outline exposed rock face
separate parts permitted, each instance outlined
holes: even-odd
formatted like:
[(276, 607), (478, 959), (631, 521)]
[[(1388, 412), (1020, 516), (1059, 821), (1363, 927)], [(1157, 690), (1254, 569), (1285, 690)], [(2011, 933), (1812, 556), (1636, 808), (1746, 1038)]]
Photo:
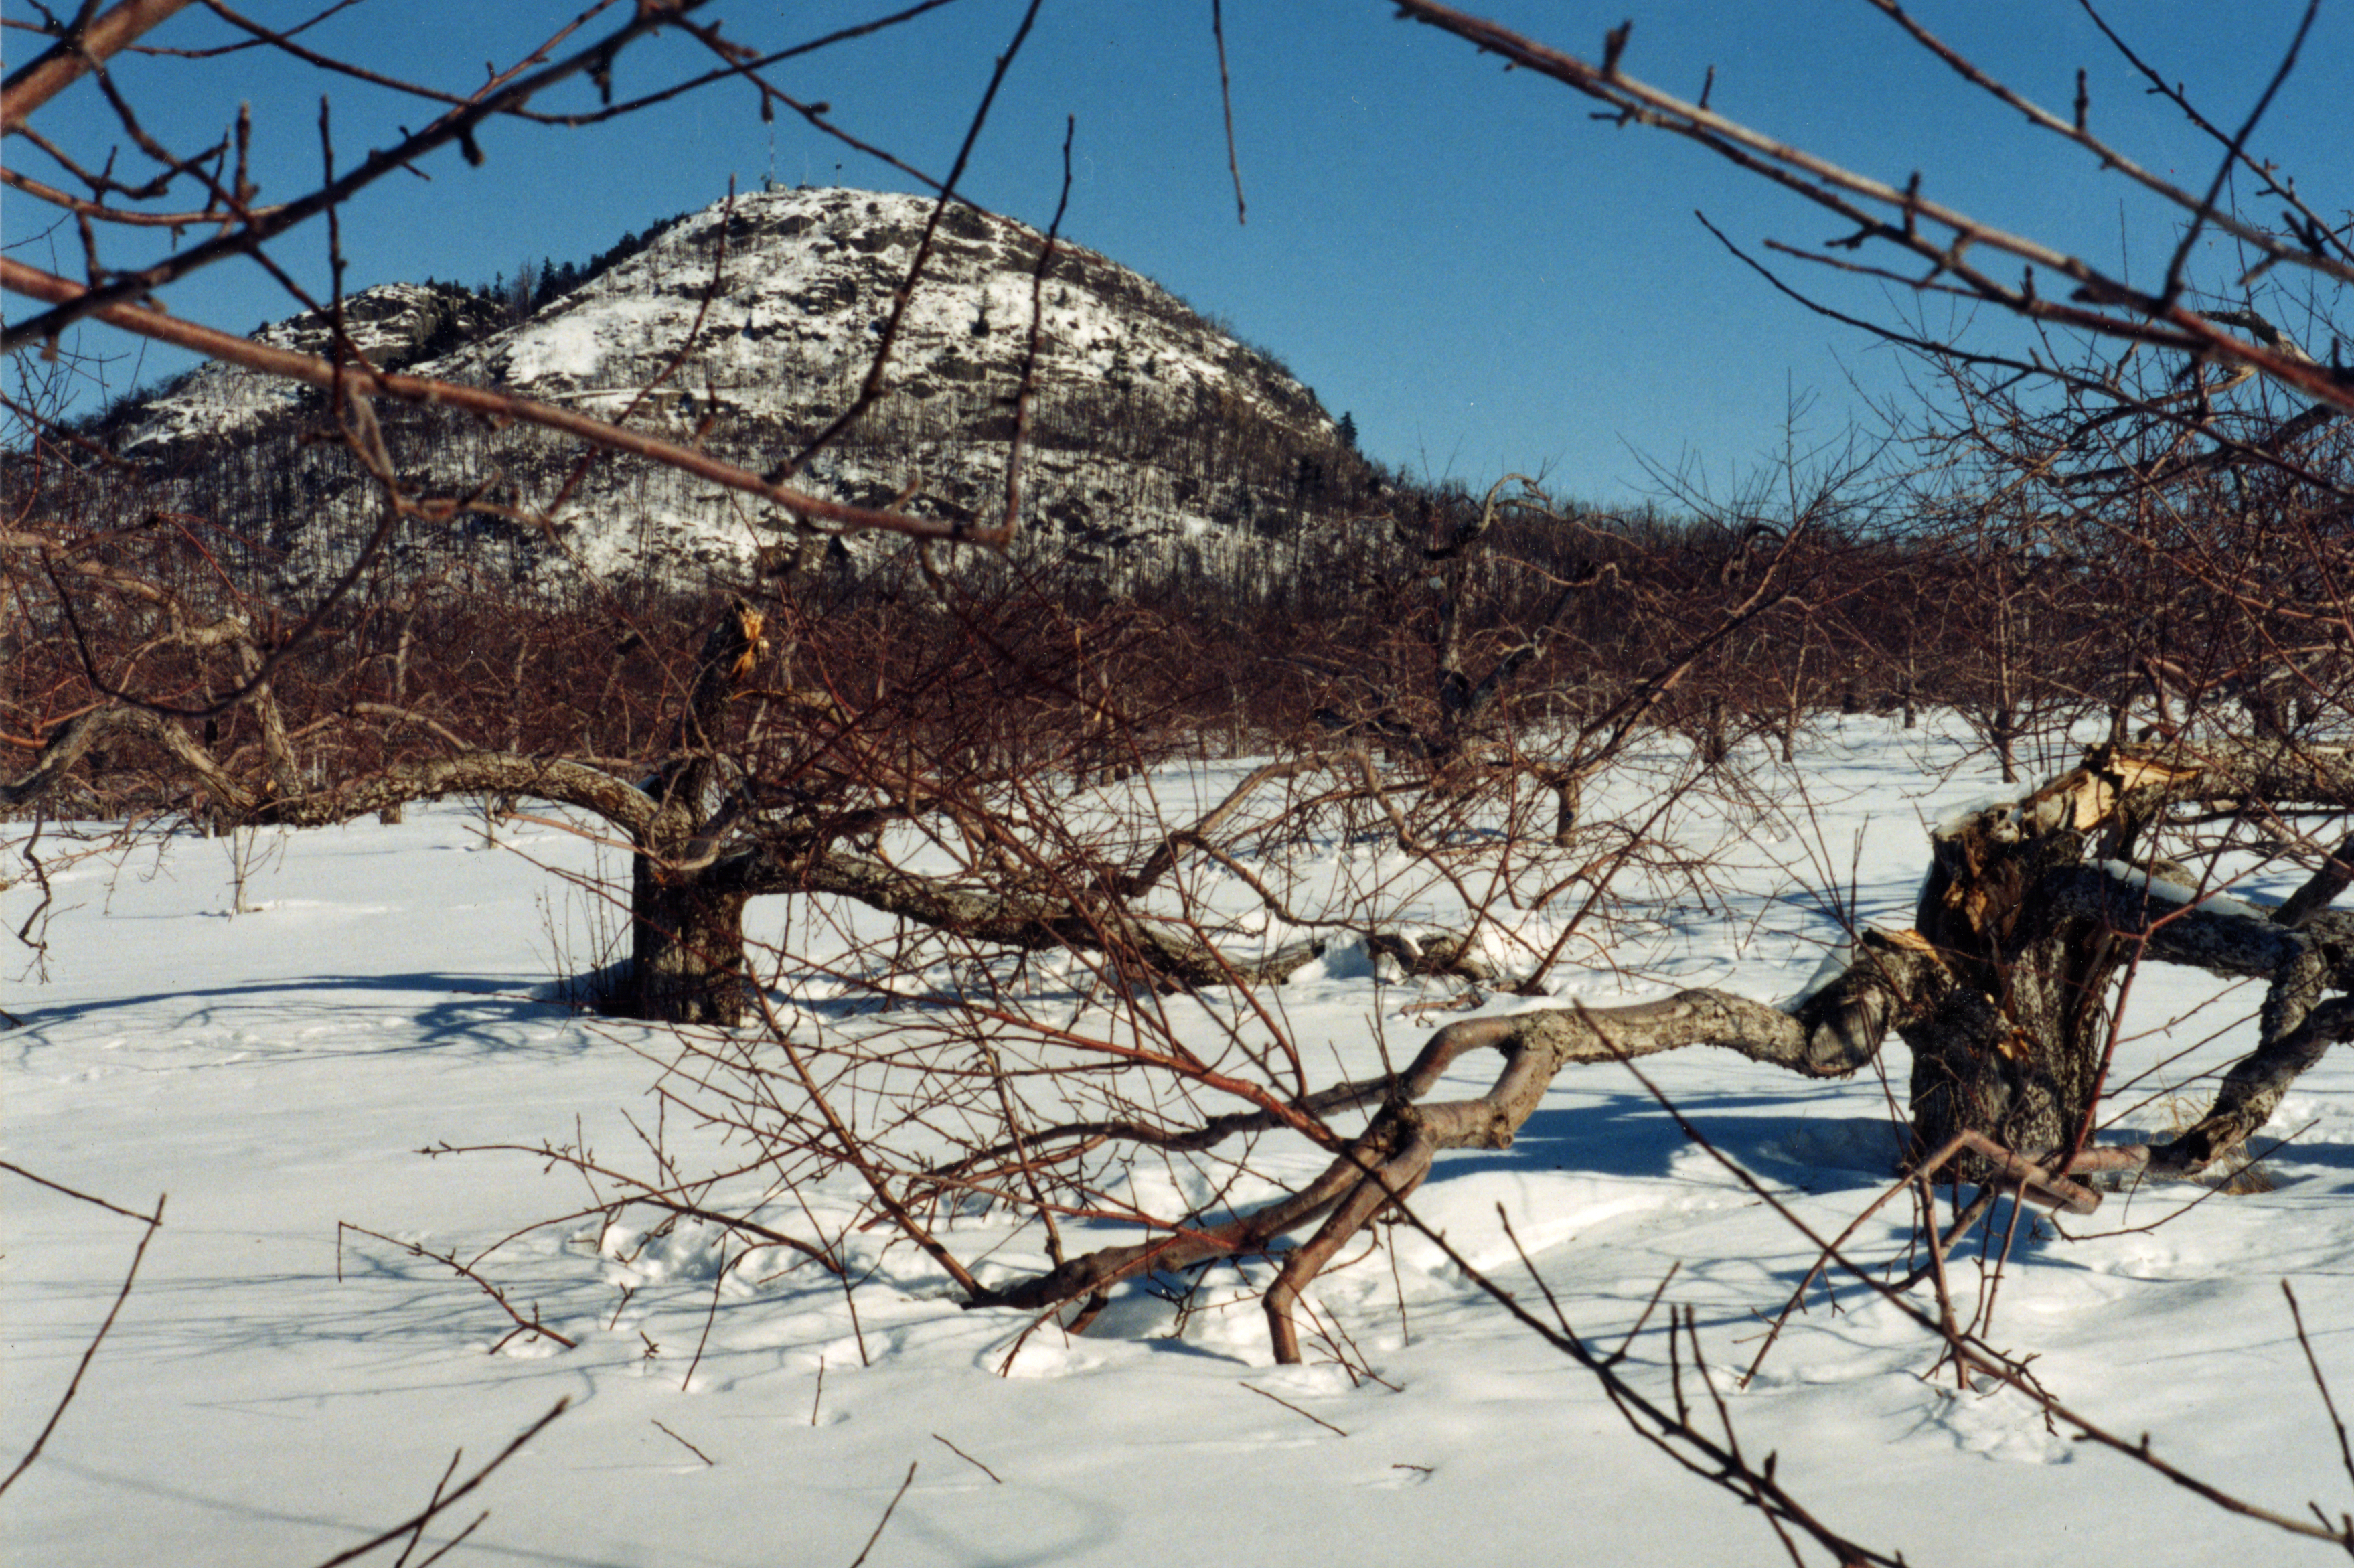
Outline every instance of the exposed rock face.
[[(452, 285), (428, 286), (404, 283), (378, 286), (345, 300), (343, 313), (346, 335), (355, 348), (380, 369), (403, 370), (480, 336), (497, 325), (496, 308), (467, 291)], [(329, 354), (332, 342), (331, 322), (323, 313), (309, 313), (264, 327), (256, 336), (274, 345), (323, 356)]]
[[(461, 291), (402, 284), (369, 290), (345, 305), (355, 344), (379, 366), (505, 388), (633, 422), (762, 471), (788, 458), (856, 396), (931, 207), (928, 199), (836, 188), (746, 195), (673, 221), (647, 248), (503, 331), (482, 333), (493, 307)], [(1341, 502), (1367, 475), (1310, 391), (1265, 355), (1237, 342), (1157, 285), (1091, 251), (1061, 246), (1045, 278), (1024, 524), (1038, 540), (1089, 559), (1144, 542), (1276, 536)], [(801, 482), (862, 504), (888, 503), (914, 484), (913, 510), (991, 517), (999, 506), (1042, 236), (1024, 226), (958, 208), (946, 217), (894, 350), (885, 394), (851, 434), (805, 469)], [(506, 569), (529, 575), (581, 570), (687, 581), (756, 559), (789, 536), (790, 519), (674, 474), (605, 456), (576, 478), (579, 451), (548, 435), (381, 408), (395, 459), (436, 490), (469, 489), (495, 470), (498, 503), (554, 516), (554, 534), (485, 523), (508, 541)], [(234, 516), (286, 553), (292, 570), (328, 568), (366, 500), (359, 478), (330, 446), (299, 440), (319, 418), (319, 397), (217, 363), (127, 416), (115, 439), (129, 454), (177, 472), (194, 509)], [(262, 329), (263, 341), (323, 353), (326, 323), (305, 315)]]
[[(200, 367), (175, 387), (130, 411), (114, 442), (124, 455), (155, 457), (185, 442), (253, 431), (274, 415), (289, 415), (302, 405), (298, 387), (215, 361)], [(459, 286), (398, 283), (379, 286), (348, 297), (344, 303), (345, 334), (357, 353), (380, 370), (406, 370), (493, 331), (499, 316), (495, 307)], [(268, 345), (321, 356), (329, 355), (333, 340), (332, 323), (323, 313), (307, 313), (260, 327), (252, 337)]]

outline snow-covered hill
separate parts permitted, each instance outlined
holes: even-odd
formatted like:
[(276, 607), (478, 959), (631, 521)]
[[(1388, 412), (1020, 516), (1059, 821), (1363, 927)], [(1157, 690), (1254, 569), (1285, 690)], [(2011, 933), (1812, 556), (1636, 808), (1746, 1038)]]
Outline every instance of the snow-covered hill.
[[(359, 347), (381, 366), (512, 390), (631, 422), (765, 471), (787, 459), (856, 397), (931, 208), (925, 198), (834, 188), (744, 195), (673, 220), (642, 249), (509, 327), (482, 336), (489, 303), (447, 285), (386, 284), (346, 302)], [(1031, 528), (1064, 549), (1105, 556), (1142, 541), (1280, 535), (1341, 499), (1365, 471), (1309, 387), (1148, 280), (1091, 251), (1060, 247), (1044, 287), (1033, 448), (1025, 465)], [(851, 435), (804, 470), (804, 482), (848, 501), (886, 504), (915, 485), (914, 510), (991, 516), (1000, 500), (1042, 236), (1022, 225), (959, 207), (948, 213), (895, 346), (885, 394)], [(498, 503), (552, 514), (578, 567), (685, 578), (752, 559), (790, 524), (714, 487), (631, 462), (601, 458), (557, 504), (578, 463), (578, 449), (546, 434), (386, 409), (395, 458), (432, 487), (470, 488), (495, 471)], [(126, 454), (177, 473), (196, 510), (235, 515), (294, 559), (326, 556), (367, 500), (358, 474), (338, 452), (299, 440), (320, 408), (318, 396), (216, 363), (125, 415), (114, 439)], [(263, 328), (261, 340), (317, 352), (326, 347), (326, 323), (307, 315)], [(300, 478), (257, 483), (242, 476), (256, 467)], [(534, 570), (556, 557), (526, 547)]]

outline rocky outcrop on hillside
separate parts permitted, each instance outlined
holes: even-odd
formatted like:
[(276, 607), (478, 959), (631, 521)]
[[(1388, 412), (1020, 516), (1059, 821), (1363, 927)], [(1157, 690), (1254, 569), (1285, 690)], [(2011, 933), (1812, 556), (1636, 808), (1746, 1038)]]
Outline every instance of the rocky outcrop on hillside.
[[(253, 434), (275, 418), (292, 416), (303, 406), (299, 388), (230, 365), (210, 361), (151, 398), (138, 400), (116, 413), (112, 444), (125, 456), (156, 459), (186, 445)], [(379, 370), (405, 370), (480, 338), (498, 327), (499, 313), (493, 304), (461, 286), (396, 283), (366, 290), (343, 302), (344, 331), (351, 348)], [(259, 328), (251, 336), (263, 344), (323, 357), (331, 354), (334, 334), (328, 313), (308, 312)]]
[[(504, 388), (645, 427), (758, 471), (774, 469), (852, 402), (865, 375), (931, 206), (921, 197), (808, 188), (739, 196), (674, 220), (641, 251), (499, 331), (492, 303), (448, 285), (390, 284), (351, 297), (344, 308), (355, 345), (379, 366)], [(1279, 537), (1348, 501), (1371, 477), (1307, 387), (1147, 279), (1087, 249), (1060, 246), (1045, 280), (1024, 523), (1036, 546), (1105, 563), (1162, 546)], [(858, 504), (906, 503), (936, 515), (991, 516), (999, 505), (1043, 236), (1024, 226), (960, 208), (948, 213), (895, 346), (885, 394), (851, 432), (804, 469), (800, 482)], [(416, 481), (444, 492), (494, 482), (486, 498), (507, 511), (475, 526), (505, 546), (503, 568), (527, 576), (583, 571), (687, 581), (758, 560), (790, 537), (792, 520), (686, 477), (606, 455), (583, 467), (579, 450), (542, 431), (383, 408), (392, 455)], [(368, 498), (348, 457), (309, 436), (321, 422), (320, 396), (216, 363), (119, 416), (110, 437), (123, 454), (172, 475), (193, 510), (236, 519), (300, 570), (331, 569)], [(327, 323), (308, 314), (262, 329), (261, 340), (321, 353)], [(551, 517), (552, 529), (516, 524), (532, 513)]]

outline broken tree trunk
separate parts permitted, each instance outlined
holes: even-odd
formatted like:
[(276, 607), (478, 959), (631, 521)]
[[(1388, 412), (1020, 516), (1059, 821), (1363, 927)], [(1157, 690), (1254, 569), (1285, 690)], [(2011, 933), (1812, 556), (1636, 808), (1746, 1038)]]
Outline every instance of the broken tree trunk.
[(679, 870), (661, 856), (642, 849), (633, 855), (631, 915), (632, 932), (631, 968), (625, 983), (613, 999), (613, 1010), (618, 1015), (654, 1022), (733, 1026), (742, 1022), (746, 977), (743, 923), (746, 896), (719, 886), (691, 870)]
[[(2201, 899), (2191, 886), (2200, 876), (2137, 850), (2172, 806), (2354, 806), (2354, 772), (2342, 756), (2265, 745), (2210, 755), (2170, 749), (2100, 747), (2082, 766), (2015, 804), (1975, 812), (1942, 826), (1933, 838), (1933, 864), (1916, 912), (1916, 927), (1956, 977), (1956, 1002), (1900, 1030), (1913, 1052), (1912, 1107), (1916, 1155), (1967, 1129), (2013, 1150), (2064, 1162), (2086, 1146), (2113, 1046), (2111, 1007), (2120, 970), (2133, 961), (2177, 964), (2270, 981), (2255, 1054), (2235, 1072), (2214, 1115), (2152, 1156), (2161, 1169), (2190, 1173), (2222, 1156), (2268, 1117), (2288, 1078), (2332, 1037), (2338, 1012), (2321, 1005), (2325, 988), (2346, 989), (2330, 952), (2346, 917), (2314, 914), (2306, 897), (2268, 915)], [(1989, 1168), (1971, 1156), (1950, 1168), (1962, 1179), (1983, 1180)], [(2273, 1087), (2268, 1097), (2243, 1077), (2250, 1072)]]
[(740, 809), (740, 772), (720, 751), (728, 702), (756, 669), (766, 646), (761, 612), (739, 599), (714, 625), (700, 653), (695, 683), (679, 722), (674, 747), (681, 755), (642, 786), (655, 804), (648, 820), (635, 830), (631, 883), (632, 955), (629, 975), (612, 1006), (620, 1014), (657, 1022), (735, 1026), (743, 1018), (745, 974), (743, 910), (749, 897), (718, 852)]

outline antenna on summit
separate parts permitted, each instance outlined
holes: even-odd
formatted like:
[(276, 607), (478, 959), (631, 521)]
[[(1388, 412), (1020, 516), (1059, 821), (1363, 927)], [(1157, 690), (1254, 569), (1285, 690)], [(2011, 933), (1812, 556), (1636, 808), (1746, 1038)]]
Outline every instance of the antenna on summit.
[(762, 178), (761, 188), (764, 194), (772, 193), (779, 189), (775, 177), (775, 143), (773, 130), (769, 134), (769, 154), (767, 170)]

